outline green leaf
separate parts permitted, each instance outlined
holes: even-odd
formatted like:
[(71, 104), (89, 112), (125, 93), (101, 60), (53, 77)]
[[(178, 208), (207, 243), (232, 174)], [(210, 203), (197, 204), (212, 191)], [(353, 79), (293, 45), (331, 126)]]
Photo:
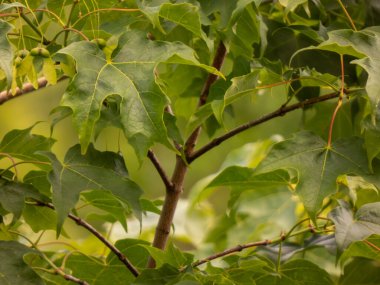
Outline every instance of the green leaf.
[[(7, 80), (7, 89), (10, 88), (12, 81), (12, 64), (13, 54), (12, 49), (7, 37), (7, 33), (12, 29), (12, 26), (6, 22), (0, 20), (0, 67), (4, 72), (6, 76)], [(4, 5), (11, 5), (9, 4), (1, 4), (1, 5), (4, 9)]]
[(189, 3), (183, 3), (175, 4), (169, 3), (165, 3), (160, 6), (159, 12), (159, 16), (170, 21), (175, 23), (181, 26), (190, 31), (201, 38), (203, 38), (203, 35), (201, 27), (200, 18), (198, 10), (198, 7), (193, 5)]
[[(150, 243), (143, 240), (133, 239), (125, 239), (119, 240), (114, 244), (124, 255), (128, 257), (129, 261), (136, 267), (140, 269), (145, 269), (147, 263), (150, 256), (148, 251), (142, 248), (142, 246), (148, 246)], [(111, 251), (107, 257), (107, 263), (111, 265), (116, 265), (120, 264), (119, 258)]]
[(377, 110), (380, 100), (380, 86), (377, 78), (380, 71), (380, 60), (378, 57), (378, 51), (380, 47), (380, 27), (370, 27), (360, 31), (346, 30), (335, 30), (328, 33), (329, 39), (316, 47), (311, 47), (298, 50), (296, 54), (293, 55), (293, 57), (299, 53), (307, 50), (311, 50), (315, 49), (335, 52), (342, 55), (351, 55), (360, 59), (352, 61), (352, 63), (359, 65), (367, 71), (368, 75), (368, 79), (366, 85), (366, 90), (372, 104), (373, 111)]
[[(43, 169), (48, 169), (49, 166), (42, 164), (37, 163), (39, 162), (47, 162), (48, 160), (42, 155), (37, 152), (44, 151), (49, 151), (55, 141), (54, 139), (45, 137), (40, 135), (31, 134), (32, 127), (26, 129), (20, 130), (13, 130), (6, 134), (1, 141), (0, 146), (0, 152), (5, 153), (15, 158), (27, 161), (36, 161), (36, 166), (37, 166)], [(1, 153), (0, 157), (2, 157)]]
[(65, 219), (68, 214), (78, 201), (80, 192), (87, 190), (96, 190), (107, 191), (128, 205), (133, 209), (135, 216), (141, 220), (141, 211), (139, 201), (142, 191), (137, 184), (128, 178), (128, 174), (123, 157), (117, 153), (109, 152), (101, 152), (97, 150), (90, 144), (86, 155), (81, 155), (79, 145), (70, 148), (66, 155), (63, 163), (59, 162), (53, 153), (44, 153), (51, 160), (53, 168), (49, 175), (49, 181), (51, 182), (53, 191), (53, 203), (57, 212), (57, 236), (59, 234)]
[(15, 3), (4, 3), (0, 4), (0, 11), (3, 11), (14, 8), (27, 8), (24, 5), (18, 2), (13, 2)]
[(122, 225), (126, 232), (128, 231), (127, 221), (127, 217), (129, 212), (129, 207), (123, 203), (123, 201), (114, 196), (112, 193), (98, 190), (92, 190), (94, 191), (84, 192), (81, 194), (87, 202), (96, 207), (105, 211), (114, 217)]
[(55, 212), (51, 209), (46, 207), (42, 207), (30, 205), (26, 204), (23, 211), (23, 219), (24, 217), (26, 223), (30, 226), (32, 230), (36, 233), (42, 230), (55, 230), (56, 228), (57, 220), (57, 216)]
[(108, 264), (99, 259), (93, 257), (89, 257), (84, 255), (72, 254), (67, 260), (65, 264), (68, 269), (72, 272), (72, 275), (83, 280), (87, 281), (90, 285), (119, 284), (131, 284), (134, 279), (134, 277), (130, 271), (120, 262), (117, 264)]
[(372, 260), (368, 260), (361, 258), (357, 258), (352, 262), (345, 266), (343, 274), (339, 279), (338, 285), (376, 285), (380, 283), (380, 274), (379, 267), (378, 263), (374, 263)]
[(0, 241), (0, 258), (3, 262), (0, 262), (0, 283), (6, 285), (10, 284), (25, 285), (41, 285), (45, 284), (41, 278), (26, 264), (23, 258), (26, 254), (35, 252), (34, 250), (27, 247), (26, 246), (14, 241)]
[(20, 217), (23, 210), (26, 198), (33, 198), (39, 200), (44, 200), (43, 196), (36, 191), (33, 186), (26, 184), (9, 181), (0, 178), (0, 203), (3, 208), (9, 212), (14, 213), (14, 221)]
[(373, 234), (380, 234), (380, 202), (370, 203), (363, 205), (354, 215), (348, 204), (341, 200), (340, 205), (329, 213), (329, 217), (334, 223), (336, 228), (335, 233), (337, 245), (340, 250), (344, 250), (353, 242), (364, 239)]
[(173, 243), (169, 243), (169, 244), (166, 250), (162, 250), (151, 246), (143, 246), (150, 254), (155, 261), (157, 267), (160, 267), (165, 264), (169, 264), (177, 268), (181, 268), (191, 264), (193, 260), (193, 255), (186, 253), (181, 252), (177, 247), (175, 247)]
[(120, 107), (121, 121), (126, 135), (141, 160), (145, 157), (148, 149), (155, 141), (172, 148), (167, 138), (163, 117), (164, 107), (168, 102), (167, 98), (163, 95), (156, 84), (154, 71), (158, 63), (163, 62), (197, 66), (211, 72), (221, 75), (216, 69), (199, 63), (195, 57), (193, 50), (179, 42), (170, 42), (150, 41), (139, 32), (128, 32), (120, 37), (118, 48), (114, 51), (112, 59), (106, 59), (103, 51), (99, 50), (96, 44), (85, 42), (76, 42), (58, 52), (72, 56), (76, 61), (77, 73), (62, 100), (62, 105), (70, 107), (73, 111), (74, 123), (78, 131), (83, 154), (86, 151), (94, 131), (94, 127), (99, 118), (102, 104), (108, 96), (116, 94), (122, 98)]
[(238, 284), (274, 285), (292, 285), (296, 284), (309, 285), (319, 284), (328, 285), (332, 285), (333, 283), (327, 272), (311, 262), (306, 260), (296, 259), (281, 265), (277, 271), (275, 267), (271, 262), (258, 260), (241, 261), (238, 268), (228, 269), (229, 277)]
[(371, 236), (362, 241), (358, 241), (354, 242), (344, 251), (339, 260), (341, 264), (345, 264), (349, 258), (356, 257), (360, 257), (375, 260), (380, 261), (380, 236), (378, 235), (371, 235)]
[(307, 131), (303, 131), (296, 134), (291, 138), (282, 142), (275, 144), (268, 155), (257, 168), (257, 173), (262, 173), (272, 171), (278, 169), (293, 169), (297, 171), (299, 180), (295, 192), (300, 198), (310, 216), (314, 218), (321, 207), (324, 198), (337, 192), (337, 185), (336, 181), (339, 175), (355, 173), (357, 174), (366, 173), (367, 165), (366, 155), (362, 147), (362, 142), (359, 138), (342, 139), (335, 142), (328, 148), (326, 142), (319, 137)]
[(256, 88), (260, 75), (261, 69), (256, 69), (248, 74), (242, 76), (236, 77), (231, 79), (232, 84), (226, 91), (223, 100), (216, 100), (208, 103), (203, 106), (196, 111), (190, 119), (189, 123), (187, 127), (187, 132), (190, 133), (198, 126), (202, 124), (208, 118), (214, 113), (217, 119), (220, 121), (223, 113), (226, 106), (230, 105), (239, 99), (246, 95), (255, 94), (257, 90)]
[(179, 270), (176, 268), (168, 264), (166, 264), (161, 267), (157, 269), (147, 269), (141, 272), (141, 273), (132, 284), (133, 285), (152, 285), (150, 284), (163, 285), (170, 284), (179, 278), (180, 274)]

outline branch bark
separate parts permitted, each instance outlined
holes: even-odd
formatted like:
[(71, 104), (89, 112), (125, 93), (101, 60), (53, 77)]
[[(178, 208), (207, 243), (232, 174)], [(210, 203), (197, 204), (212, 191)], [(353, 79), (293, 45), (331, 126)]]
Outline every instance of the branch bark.
[[(157, 248), (165, 249), (176, 209), (180, 196), (183, 191), (183, 185), (188, 167), (187, 162), (184, 161), (182, 157), (177, 155), (176, 158), (176, 163), (171, 180), (171, 184), (165, 183), (166, 187), (166, 191), (164, 203), (156, 229), (154, 239), (152, 245)], [(211, 85), (219, 78), (214, 74), (209, 74), (205, 82), (199, 99), (198, 108), (206, 103)], [(226, 49), (222, 41), (220, 42), (213, 60), (213, 67), (220, 70), (226, 54)], [(187, 156), (192, 153), (201, 130), (199, 126), (189, 137), (186, 141), (184, 151)], [(155, 261), (151, 257), (148, 262), (148, 268), (155, 268)]]
[[(0, 93), (0, 105), (1, 105), (7, 101), (18, 97), (18, 96), (26, 94), (36, 90), (31, 83), (25, 83), (22, 88), (17, 88), (15, 94), (12, 94), (11, 91), (6, 90), (1, 92)], [(37, 80), (38, 84), (38, 89), (41, 88), (46, 87), (48, 83), (45, 77), (42, 77)], [(57, 80), (60, 81), (67, 79), (67, 78), (68, 77), (64, 76)]]
[(194, 152), (187, 157), (187, 162), (190, 163), (227, 140), (244, 131), (268, 121), (274, 118), (278, 117), (283, 116), (288, 113), (297, 109), (301, 109), (307, 106), (339, 97), (340, 91), (332, 93), (313, 98), (300, 102), (287, 106), (282, 106), (276, 110), (257, 119), (248, 122), (235, 128), (221, 136), (217, 137), (207, 144), (198, 150)]
[[(114, 253), (118, 258), (128, 269), (136, 278), (139, 274), (139, 272), (122, 252), (118, 249), (112, 244), (104, 237), (91, 225), (82, 219), (70, 213), (69, 213), (68, 217), (72, 220), (75, 221), (78, 225), (83, 227), (86, 229), (96, 237)], [(35, 201), (38, 203), (35, 205), (40, 206), (47, 207), (53, 210), (55, 209), (53, 205), (52, 204), (39, 201)]]

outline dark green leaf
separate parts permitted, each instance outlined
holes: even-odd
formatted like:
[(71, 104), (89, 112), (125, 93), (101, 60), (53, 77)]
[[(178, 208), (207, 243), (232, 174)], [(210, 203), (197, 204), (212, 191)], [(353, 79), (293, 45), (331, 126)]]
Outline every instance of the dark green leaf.
[(380, 202), (366, 204), (361, 207), (354, 215), (352, 211), (347, 203), (341, 200), (341, 205), (336, 208), (329, 213), (329, 218), (333, 220), (336, 228), (335, 232), (336, 240), (338, 246), (340, 250), (344, 250), (353, 242), (358, 241), (364, 239), (373, 234), (380, 234)]
[(30, 205), (25, 205), (23, 212), (23, 217), (25, 221), (32, 229), (36, 233), (42, 230), (55, 230), (56, 228), (57, 220), (57, 216), (55, 212), (49, 208), (45, 207), (41, 207)]
[(119, 199), (110, 192), (107, 192), (99, 190), (92, 190), (94, 191), (84, 192), (81, 194), (87, 202), (96, 207), (105, 211), (113, 216), (122, 225), (126, 232), (128, 231), (127, 221), (127, 217), (129, 213), (129, 207), (123, 203), (123, 201)]
[(86, 155), (81, 155), (79, 144), (73, 147), (67, 152), (63, 165), (58, 161), (54, 154), (50, 153), (45, 153), (47, 157), (51, 160), (53, 168), (49, 175), (49, 179), (52, 185), (53, 191), (53, 203), (56, 209), (58, 217), (58, 235), (67, 215), (77, 202), (81, 192), (87, 190), (97, 190), (106, 191), (114, 195), (133, 209), (136, 216), (141, 220), (141, 211), (139, 201), (142, 191), (128, 176), (123, 157), (117, 153), (109, 152), (102, 152), (98, 151), (90, 144)]
[(0, 258), (3, 262), (0, 262), (0, 284), (9, 285), (17, 284), (18, 285), (41, 285), (45, 284), (42, 280), (25, 262), (23, 258), (25, 254), (31, 253), (35, 251), (17, 242), (13, 241), (0, 241)]
[(149, 285), (153, 284), (160, 285), (165, 285), (179, 279), (180, 273), (178, 269), (168, 264), (166, 264), (161, 267), (157, 269), (147, 269), (141, 272), (141, 273), (137, 278), (132, 284), (135, 285)]
[[(11, 156), (22, 160), (29, 161), (37, 161), (36, 164), (39, 168), (48, 169), (49, 166), (42, 164), (37, 163), (40, 162), (47, 162), (48, 160), (42, 155), (37, 153), (40, 151), (49, 151), (55, 141), (54, 139), (45, 137), (40, 135), (31, 134), (32, 127), (22, 130), (13, 130), (6, 134), (1, 141), (0, 146), (0, 152), (5, 153)], [(0, 157), (2, 156), (0, 153)]]
[(337, 191), (337, 185), (336, 181), (339, 175), (350, 173), (365, 173), (367, 168), (367, 162), (366, 155), (362, 147), (362, 142), (359, 138), (344, 139), (336, 141), (329, 148), (321, 138), (309, 132), (304, 131), (297, 134), (292, 138), (276, 144), (274, 146), (268, 155), (258, 167), (257, 173), (269, 172), (278, 169), (293, 169), (298, 172), (299, 180), (295, 192), (300, 198), (310, 216), (314, 218), (316, 214), (322, 205), (323, 199), (333, 194)]
[(338, 284), (341, 285), (375, 285), (380, 284), (380, 267), (379, 263), (376, 263), (370, 260), (368, 260), (359, 258), (345, 266), (343, 275), (340, 278)]
[(165, 264), (169, 264), (177, 268), (181, 268), (186, 266), (190, 264), (193, 260), (193, 255), (186, 253), (181, 252), (178, 248), (173, 245), (173, 243), (169, 243), (169, 244), (166, 250), (162, 250), (154, 247), (148, 246), (144, 246), (144, 247), (150, 254), (155, 261), (157, 267), (160, 267)]
[(37, 192), (33, 186), (26, 184), (13, 182), (4, 180), (0, 178), (0, 203), (3, 208), (8, 211), (14, 214), (14, 219), (18, 219), (21, 215), (22, 211), (24, 207), (25, 199), (28, 198), (33, 198), (39, 200), (43, 200), (43, 196)]
[[(141, 246), (147, 246), (150, 244), (144, 240), (130, 239), (124, 239), (122, 240), (118, 240), (114, 245), (126, 256), (127, 256), (131, 263), (138, 268), (145, 269), (148, 261), (149, 256), (149, 252)], [(107, 263), (111, 265), (116, 265), (120, 264), (120, 260), (118, 258), (115, 254), (111, 252), (107, 257)]]

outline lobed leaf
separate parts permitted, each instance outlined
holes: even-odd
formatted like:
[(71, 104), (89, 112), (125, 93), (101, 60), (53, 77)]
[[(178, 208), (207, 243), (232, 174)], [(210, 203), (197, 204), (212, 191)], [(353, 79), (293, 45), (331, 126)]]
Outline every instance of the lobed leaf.
[(0, 283), (3, 284), (32, 285), (31, 284), (37, 285), (41, 285), (45, 284), (41, 278), (25, 263), (24, 258), (26, 254), (35, 252), (36, 251), (23, 245), (15, 241), (0, 241), (0, 258), (3, 262), (0, 262)]
[(111, 95), (119, 95), (122, 99), (120, 105), (120, 119), (129, 142), (134, 148), (140, 160), (146, 156), (147, 151), (155, 141), (172, 148), (168, 140), (166, 128), (163, 121), (164, 108), (168, 101), (155, 82), (155, 76), (154, 71), (158, 63), (162, 62), (197, 66), (211, 72), (221, 75), (216, 69), (205, 65), (198, 62), (192, 49), (179, 42), (169, 42), (151, 41), (138, 32), (129, 32), (122, 35), (119, 40), (119, 44), (111, 59), (107, 59), (104, 53), (94, 43), (84, 42), (76, 42), (58, 52), (72, 56), (76, 60), (77, 73), (70, 84), (68, 89), (62, 100), (62, 105), (70, 107), (73, 111), (74, 123), (78, 131), (83, 154), (86, 151), (94, 131), (95, 124), (99, 120), (101, 107), (105, 99)]
[(53, 194), (53, 203), (57, 212), (57, 235), (59, 235), (64, 221), (66, 217), (77, 202), (82, 191), (89, 190), (94, 190), (105, 191), (112, 194), (118, 199), (127, 205), (133, 210), (136, 217), (141, 221), (141, 211), (139, 201), (142, 191), (137, 184), (128, 178), (128, 174), (123, 157), (115, 153), (106, 151), (102, 152), (98, 151), (91, 144), (85, 156), (80, 154), (80, 146), (76, 145), (69, 149), (62, 164), (52, 153), (45, 153), (52, 163), (53, 170), (49, 174), (49, 180), (52, 186)]
[(257, 168), (257, 173), (263, 173), (279, 169), (293, 169), (297, 171), (299, 180), (295, 192), (299, 197), (305, 208), (313, 219), (322, 205), (323, 199), (333, 194), (337, 191), (337, 185), (336, 181), (338, 177), (343, 174), (363, 174), (367, 173), (367, 157), (362, 147), (362, 141), (358, 138), (342, 139), (335, 142), (329, 147), (326, 146), (326, 142), (319, 137), (307, 131), (303, 131), (295, 134), (292, 138), (276, 144), (274, 146), (268, 155)]
[(336, 227), (335, 232), (336, 241), (339, 249), (342, 250), (346, 249), (352, 242), (358, 241), (366, 238), (373, 234), (380, 234), (380, 202), (370, 203), (363, 205), (354, 215), (348, 204), (344, 201), (340, 201), (341, 205), (334, 209), (329, 214), (329, 218), (332, 219)]

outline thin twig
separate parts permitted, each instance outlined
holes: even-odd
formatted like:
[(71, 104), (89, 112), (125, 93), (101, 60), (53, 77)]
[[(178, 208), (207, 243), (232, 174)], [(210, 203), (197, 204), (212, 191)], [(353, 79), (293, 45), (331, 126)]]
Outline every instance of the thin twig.
[(147, 155), (156, 169), (162, 180), (165, 185), (166, 189), (170, 189), (174, 186), (173, 185), (162, 166), (158, 159), (152, 150), (148, 150), (148, 154)]
[[(16, 88), (16, 90), (15, 94), (12, 94), (12, 92), (7, 90), (0, 92), (0, 105), (1, 105), (7, 101), (15, 98), (21, 95), (23, 95), (31, 92), (36, 90), (31, 83), (25, 83), (22, 88)], [(38, 88), (42, 88), (47, 86), (48, 82), (46, 78), (42, 77), (37, 80), (38, 86)], [(63, 76), (56, 81), (58, 82), (65, 80), (69, 77)]]
[(190, 163), (212, 149), (219, 145), (223, 142), (244, 131), (268, 121), (274, 118), (282, 116), (292, 111), (303, 108), (307, 106), (339, 97), (340, 92), (334, 92), (328, 94), (313, 98), (287, 106), (282, 106), (276, 110), (259, 118), (246, 123), (235, 128), (221, 136), (217, 137), (207, 144), (187, 157), (187, 162)]
[(347, 10), (341, 0), (337, 0), (344, 13), (348, 19), (354, 31), (357, 31), (357, 29), (353, 20), (349, 14)]
[[(282, 242), (288, 238), (308, 232), (316, 233), (316, 229), (312, 226), (298, 231), (290, 235), (286, 235), (282, 234), (278, 238), (271, 240), (264, 240), (245, 244), (236, 246), (215, 254), (209, 256), (205, 258), (201, 259), (197, 261), (192, 264), (192, 267), (197, 267), (212, 260), (229, 255), (233, 253), (239, 252), (245, 249), (261, 246), (265, 246)], [(320, 231), (323, 232), (325, 231)]]
[(344, 70), (344, 59), (343, 55), (340, 55), (341, 69), (341, 89), (337, 105), (333, 113), (330, 124), (329, 129), (328, 140), (327, 147), (329, 148), (331, 147), (333, 128), (336, 116), (339, 110), (342, 105), (343, 99), (343, 97), (345, 93), (344, 84), (344, 75), (345, 77)]
[[(74, 221), (79, 225), (83, 227), (93, 234), (96, 237), (114, 253), (118, 258), (129, 270), (136, 278), (139, 274), (139, 272), (122, 252), (118, 249), (106, 239), (91, 225), (82, 219), (70, 213), (69, 212), (68, 216), (70, 219)], [(54, 210), (55, 209), (53, 205), (52, 204), (39, 201), (35, 201), (37, 202), (36, 206), (42, 206), (47, 207)]]
[[(38, 252), (41, 256), (54, 270), (54, 272), (49, 271), (47, 270), (43, 270), (46, 272), (50, 272), (48, 273), (54, 274), (56, 273), (60, 275), (66, 280), (82, 285), (90, 285), (89, 283), (65, 272), (46, 256), (43, 252), (38, 249), (37, 244), (32, 241), (27, 237), (15, 231), (11, 230), (8, 231), (19, 236), (23, 238), (29, 242), (34, 249), (38, 251)], [(43, 268), (38, 268), (41, 269)]]
[[(2, 155), (3, 156), (4, 156), (8, 158), (12, 163), (11, 168), (13, 167), (14, 168), (16, 181), (18, 180), (18, 171), (16, 165), (16, 163), (13, 157), (7, 153), (4, 153), (0, 152), (0, 159)], [(0, 174), (0, 175), (3, 174), (3, 170)]]
[[(198, 103), (198, 108), (202, 106), (206, 103), (209, 93), (212, 84), (217, 80), (218, 76), (210, 73), (207, 78), (202, 90)], [(219, 70), (220, 70), (222, 66), (227, 52), (224, 44), (221, 40), (216, 51), (212, 66)], [(194, 149), (201, 130), (201, 126), (198, 126), (192, 133), (187, 140), (185, 144), (185, 152), (186, 156), (190, 156)]]

